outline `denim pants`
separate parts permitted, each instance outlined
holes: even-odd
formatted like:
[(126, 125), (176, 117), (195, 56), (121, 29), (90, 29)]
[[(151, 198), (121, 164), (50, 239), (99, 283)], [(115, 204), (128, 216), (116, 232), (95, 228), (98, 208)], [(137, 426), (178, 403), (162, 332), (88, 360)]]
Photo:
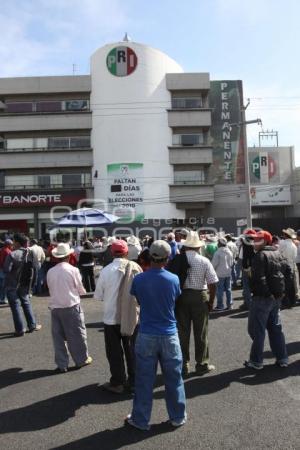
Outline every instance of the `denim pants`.
[(261, 365), (263, 362), (263, 355), (265, 335), (266, 330), (268, 331), (270, 346), (273, 354), (278, 362), (287, 362), (288, 358), (284, 335), (282, 331), (282, 327), (280, 317), (280, 301), (272, 297), (271, 298), (259, 297), (253, 297), (251, 302), (248, 323), (248, 333), (253, 341), (250, 353), (250, 360)]
[(232, 300), (231, 285), (231, 277), (229, 276), (230, 277), (219, 278), (219, 280), (217, 286), (217, 306), (218, 308), (222, 308), (224, 307), (223, 300), (223, 295), (225, 291), (226, 297), (226, 301), (227, 307), (230, 307), (233, 302)]
[(167, 409), (170, 420), (180, 421), (186, 417), (186, 403), (184, 386), (181, 374), (182, 368), (182, 357), (179, 340), (177, 333), (172, 335), (151, 335), (139, 333), (136, 340), (135, 349), (136, 362), (135, 389), (131, 418), (139, 427), (148, 429), (151, 416), (153, 396), (153, 388), (156, 376), (158, 361), (160, 364), (165, 384), (165, 397)]
[(1, 268), (0, 270), (0, 302), (4, 302), (6, 294), (5, 283), (5, 274), (3, 270)]
[(21, 308), (22, 306), (23, 311), (27, 324), (29, 330), (35, 329), (36, 325), (36, 321), (33, 312), (29, 295), (29, 289), (26, 287), (20, 287), (16, 289), (7, 288), (7, 297), (12, 314), (16, 333), (20, 333), (25, 331), (22, 315)]

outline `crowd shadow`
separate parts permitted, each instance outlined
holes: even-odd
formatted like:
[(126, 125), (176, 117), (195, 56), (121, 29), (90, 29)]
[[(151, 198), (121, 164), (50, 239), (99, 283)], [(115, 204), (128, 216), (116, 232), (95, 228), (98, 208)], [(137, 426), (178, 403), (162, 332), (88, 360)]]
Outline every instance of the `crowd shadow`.
[(23, 369), (19, 367), (7, 369), (0, 372), (0, 389), (13, 385), (24, 382), (53, 375), (53, 370), (43, 370), (27, 371), (23, 371)]
[(209, 316), (209, 319), (212, 320), (224, 317), (228, 317), (236, 319), (239, 318), (244, 318), (248, 317), (248, 311), (243, 310), (239, 309), (230, 309), (232, 310), (217, 311), (211, 312)]
[(87, 405), (94, 404), (99, 405), (115, 403), (116, 401), (121, 402), (132, 398), (131, 393), (120, 395), (112, 394), (103, 390), (96, 384), (91, 384), (72, 391), (46, 399), (24, 407), (13, 409), (0, 413), (0, 434), (6, 433), (25, 432), (47, 429), (58, 425), (66, 421), (75, 416), (77, 410)]
[(159, 424), (152, 424), (150, 431), (143, 431), (137, 430), (127, 425), (111, 430), (110, 429), (98, 432), (92, 435), (58, 447), (51, 448), (50, 450), (88, 450), (92, 449), (111, 450), (117, 450), (140, 442), (162, 434), (176, 432), (176, 429), (167, 422), (163, 422)]
[[(289, 356), (300, 353), (300, 341), (296, 341), (298, 342), (291, 342), (286, 344), (287, 352)], [(265, 351), (263, 355), (265, 359), (266, 358), (274, 358), (274, 356), (272, 352), (270, 351)]]
[(15, 338), (14, 333), (15, 332), (6, 332), (4, 333), (0, 333), (0, 340), (7, 339)]

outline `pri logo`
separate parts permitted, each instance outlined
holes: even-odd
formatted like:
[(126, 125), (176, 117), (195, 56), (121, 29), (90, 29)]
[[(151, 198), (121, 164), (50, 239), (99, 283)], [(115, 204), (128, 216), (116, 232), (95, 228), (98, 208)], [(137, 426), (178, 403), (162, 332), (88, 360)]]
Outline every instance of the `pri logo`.
[(137, 56), (134, 51), (130, 48), (125, 46), (119, 46), (121, 47), (116, 47), (111, 50), (107, 56), (106, 62), (108, 70), (112, 74), (116, 76), (121, 77), (129, 75), (134, 72), (137, 66)]
[(268, 182), (268, 180), (272, 178), (276, 173), (277, 172), (276, 168), (276, 164), (274, 160), (269, 154), (265, 153), (264, 154), (260, 154), (252, 160), (252, 172), (256, 178), (260, 180), (262, 182)]

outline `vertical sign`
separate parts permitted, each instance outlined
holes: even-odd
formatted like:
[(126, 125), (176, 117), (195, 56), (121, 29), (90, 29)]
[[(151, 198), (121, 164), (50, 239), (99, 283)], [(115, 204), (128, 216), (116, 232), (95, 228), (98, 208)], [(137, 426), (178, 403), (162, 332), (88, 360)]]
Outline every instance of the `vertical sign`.
[(108, 207), (109, 211), (122, 218), (124, 222), (132, 220), (140, 221), (144, 219), (143, 192), (143, 163), (116, 163), (107, 165), (108, 185), (108, 194), (107, 192)]
[(242, 127), (231, 124), (237, 124), (242, 121), (241, 108), (243, 104), (242, 82), (233, 80), (223, 81), (212, 81), (210, 85), (209, 102), (212, 109), (212, 125), (210, 130), (211, 142), (213, 149), (213, 179), (216, 184), (230, 184), (232, 183), (241, 184), (245, 183), (245, 160), (244, 155), (246, 150), (243, 135), (243, 131)]

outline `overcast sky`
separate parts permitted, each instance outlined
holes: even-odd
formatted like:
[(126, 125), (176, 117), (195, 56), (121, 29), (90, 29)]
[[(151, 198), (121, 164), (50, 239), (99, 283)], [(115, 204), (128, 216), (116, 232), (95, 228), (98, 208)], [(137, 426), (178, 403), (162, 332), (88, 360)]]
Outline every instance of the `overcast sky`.
[[(160, 49), (180, 63), (186, 72), (209, 72), (211, 79), (243, 79), (245, 104), (250, 97), (250, 105), (247, 110), (247, 119), (262, 118), (264, 129), (273, 129), (279, 132), (279, 145), (295, 145), (296, 163), (300, 166), (300, 136), (299, 129), (300, 97), (299, 76), (300, 60), (299, 55), (300, 29), (299, 25), (300, 3), (296, 0), (250, 0), (71, 0), (0, 0), (0, 19), (1, 32), (0, 49), (0, 77), (73, 74), (73, 64), (76, 64), (76, 74), (89, 74), (89, 56), (98, 48), (108, 43), (122, 40), (126, 30), (134, 41)], [(248, 127), (248, 145), (258, 145), (258, 133), (261, 129), (255, 124)]]

